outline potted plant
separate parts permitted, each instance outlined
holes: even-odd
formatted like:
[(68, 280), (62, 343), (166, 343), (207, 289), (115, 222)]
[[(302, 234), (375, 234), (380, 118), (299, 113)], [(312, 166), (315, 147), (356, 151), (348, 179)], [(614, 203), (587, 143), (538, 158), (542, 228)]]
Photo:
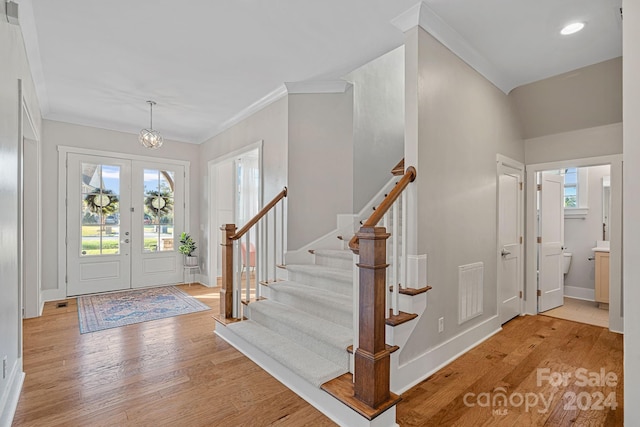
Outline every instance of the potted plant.
[(193, 253), (197, 247), (195, 242), (188, 232), (182, 232), (179, 240), (181, 244), (178, 249), (180, 253), (185, 256), (184, 260), (185, 266), (198, 266), (198, 258)]

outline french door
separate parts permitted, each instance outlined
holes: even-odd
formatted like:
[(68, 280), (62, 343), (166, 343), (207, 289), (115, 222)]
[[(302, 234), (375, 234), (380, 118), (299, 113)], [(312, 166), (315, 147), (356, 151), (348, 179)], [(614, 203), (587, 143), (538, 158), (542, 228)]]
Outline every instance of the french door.
[(184, 198), (184, 166), (173, 164), (69, 153), (67, 158), (66, 231), (66, 270), (67, 296), (177, 283), (182, 281), (182, 258), (178, 251), (180, 233), (184, 230), (185, 217)]

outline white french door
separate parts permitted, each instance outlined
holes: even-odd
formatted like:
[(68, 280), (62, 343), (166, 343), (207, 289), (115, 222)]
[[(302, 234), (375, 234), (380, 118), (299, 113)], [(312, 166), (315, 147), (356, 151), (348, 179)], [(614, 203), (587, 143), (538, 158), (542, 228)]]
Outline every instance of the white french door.
[(67, 296), (86, 294), (158, 285), (179, 283), (182, 279), (182, 267), (181, 256), (177, 251), (179, 235), (184, 229), (184, 166), (82, 154), (68, 153), (67, 157), (66, 232), (66, 270)]

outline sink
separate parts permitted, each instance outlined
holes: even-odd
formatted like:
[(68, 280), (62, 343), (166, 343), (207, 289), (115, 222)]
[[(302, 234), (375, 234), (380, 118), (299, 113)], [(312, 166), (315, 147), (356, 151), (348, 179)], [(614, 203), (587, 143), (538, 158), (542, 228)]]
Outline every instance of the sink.
[(610, 252), (610, 242), (608, 241), (596, 241), (596, 247), (592, 248), (592, 251), (597, 252)]

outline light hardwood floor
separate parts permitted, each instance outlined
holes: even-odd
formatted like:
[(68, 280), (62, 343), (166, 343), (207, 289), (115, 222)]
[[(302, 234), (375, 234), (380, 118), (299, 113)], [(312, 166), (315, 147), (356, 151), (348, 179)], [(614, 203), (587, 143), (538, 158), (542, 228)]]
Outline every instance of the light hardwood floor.
[[(13, 426), (331, 426), (335, 424), (214, 334), (213, 314), (217, 313), (219, 289), (185, 285), (180, 287), (211, 306), (212, 310), (82, 335), (78, 331), (77, 309), (74, 298), (65, 309), (48, 302), (42, 317), (24, 321), (24, 366), (26, 377)], [(469, 352), (404, 394), (397, 410), (399, 425), (404, 426), (546, 425), (551, 426), (571, 425), (612, 426), (622, 425), (622, 337), (598, 327), (542, 316), (517, 318), (506, 324), (503, 331)], [(614, 391), (618, 405), (617, 410), (564, 410), (563, 394), (569, 391), (584, 397), (576, 404), (585, 407), (587, 397), (598, 391)], [(574, 382), (578, 368), (599, 372), (602, 368), (619, 376), (616, 387), (581, 387)], [(492, 412), (490, 407), (480, 407), (482, 393), (496, 394), (495, 387), (504, 387), (513, 398), (506, 412)], [(536, 385), (537, 368), (549, 368), (551, 372), (565, 372), (573, 375), (566, 386), (553, 387), (547, 382)], [(542, 403), (526, 412), (524, 405), (516, 406), (517, 394), (542, 393), (545, 399), (555, 396), (547, 412), (541, 413)]]

